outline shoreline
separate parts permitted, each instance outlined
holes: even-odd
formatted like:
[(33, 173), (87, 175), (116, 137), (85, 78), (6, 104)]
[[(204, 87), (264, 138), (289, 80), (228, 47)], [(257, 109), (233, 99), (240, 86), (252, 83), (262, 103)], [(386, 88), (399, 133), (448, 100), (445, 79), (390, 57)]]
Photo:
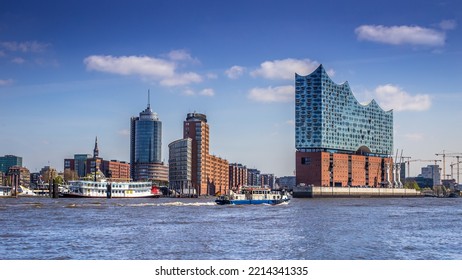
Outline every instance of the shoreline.
[(344, 187), (325, 187), (306, 186), (302, 187), (294, 187), (292, 196), (295, 198), (313, 198), (328, 197), (332, 198), (349, 197), (353, 198), (370, 197), (381, 197), (385, 198), (396, 197), (424, 197), (424, 194), (414, 189), (394, 188), (378, 188)]

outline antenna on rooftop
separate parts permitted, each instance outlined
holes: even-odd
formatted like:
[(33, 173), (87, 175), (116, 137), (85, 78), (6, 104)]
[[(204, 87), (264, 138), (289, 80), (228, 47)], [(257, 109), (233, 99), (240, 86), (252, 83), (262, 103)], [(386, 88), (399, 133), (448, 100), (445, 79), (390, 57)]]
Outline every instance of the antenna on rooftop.
[(148, 89), (148, 109), (150, 109), (150, 89)]

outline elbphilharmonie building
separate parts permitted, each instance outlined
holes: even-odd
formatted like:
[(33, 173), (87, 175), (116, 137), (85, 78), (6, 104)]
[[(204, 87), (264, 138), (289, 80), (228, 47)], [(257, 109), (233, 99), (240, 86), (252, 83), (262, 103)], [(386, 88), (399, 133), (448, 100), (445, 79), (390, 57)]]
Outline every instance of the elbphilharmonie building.
[(373, 100), (367, 105), (360, 104), (354, 96), (348, 83), (338, 84), (332, 81), (321, 64), (315, 71), (306, 76), (295, 75), (295, 120), (296, 169), (297, 183), (313, 184), (319, 186), (369, 186), (378, 187), (392, 184), (391, 157), (393, 146), (393, 110), (385, 111)]

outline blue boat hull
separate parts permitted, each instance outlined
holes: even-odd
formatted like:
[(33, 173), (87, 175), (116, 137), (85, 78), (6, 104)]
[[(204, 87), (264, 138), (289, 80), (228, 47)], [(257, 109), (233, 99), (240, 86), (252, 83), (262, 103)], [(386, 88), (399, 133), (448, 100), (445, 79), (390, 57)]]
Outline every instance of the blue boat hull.
[(220, 205), (225, 205), (229, 204), (236, 205), (252, 205), (265, 204), (274, 205), (289, 201), (289, 199), (273, 200), (234, 200), (222, 199), (218, 199), (214, 201)]

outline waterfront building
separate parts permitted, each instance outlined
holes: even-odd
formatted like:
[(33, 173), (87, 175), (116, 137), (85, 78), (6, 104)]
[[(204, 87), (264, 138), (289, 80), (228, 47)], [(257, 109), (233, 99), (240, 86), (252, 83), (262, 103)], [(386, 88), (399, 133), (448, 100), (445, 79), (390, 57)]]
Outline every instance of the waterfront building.
[(296, 177), (294, 176), (282, 176), (284, 177), (280, 177), (276, 178), (276, 185), (281, 189), (285, 189), (292, 190), (296, 185)]
[(429, 188), (433, 188), (434, 184), (433, 179), (431, 178), (426, 178), (422, 177), (419, 173), (419, 176), (415, 177), (410, 177), (406, 178), (406, 181), (415, 181), (419, 187), (420, 189)]
[(0, 158), (0, 172), (7, 173), (10, 167), (14, 166), (18, 166), (22, 167), (22, 157), (20, 157), (13, 155), (6, 155), (1, 157)]
[(208, 188), (207, 193), (212, 195), (216, 195), (223, 194), (227, 193), (229, 189), (229, 162), (226, 160), (214, 155), (209, 155), (208, 158), (207, 184)]
[[(49, 166), (45, 166), (40, 170), (39, 174), (41, 175), (39, 175), (42, 182), (47, 184), (53, 181), (53, 180), (57, 175), (58, 177), (58, 172), (56, 169)], [(34, 180), (35, 182), (35, 177)]]
[(20, 166), (13, 166), (8, 169), (7, 175), (6, 173), (7, 180), (12, 187), (24, 186), (25, 187), (29, 188), (30, 186), (30, 172), (27, 168)]
[(195, 113), (188, 113), (186, 119), (183, 124), (183, 138), (192, 138), (192, 185), (197, 191), (198, 195), (205, 195), (210, 194), (206, 191), (208, 190), (207, 181), (207, 169), (209, 150), (209, 126), (207, 123), (207, 119), (205, 114)]
[(426, 179), (431, 179), (433, 182), (433, 186), (441, 185), (441, 170), (439, 166), (440, 165), (427, 165), (426, 167), (422, 167), (421, 170), (421, 174), (420, 176)]
[(261, 186), (266, 186), (272, 189), (274, 188), (275, 184), (275, 179), (274, 174), (261, 174), (260, 177), (261, 182)]
[(256, 169), (252, 168), (254, 169), (247, 169), (247, 185), (252, 186), (260, 186), (262, 185), (260, 176), (261, 174), (260, 170)]
[(76, 154), (75, 156), (74, 154), (74, 159), (73, 163), (74, 165), (74, 169), (79, 177), (84, 177), (86, 176), (87, 164), (87, 160), (92, 158), (92, 156), (88, 154)]
[(149, 96), (148, 97), (148, 103), (147, 107), (144, 111), (140, 112), (139, 117), (131, 117), (130, 151), (131, 176), (134, 181), (144, 181), (149, 180), (163, 184), (168, 181), (168, 167), (163, 164), (161, 155), (162, 143), (162, 123), (159, 119), (157, 114), (151, 110)]
[(393, 110), (385, 111), (373, 100), (367, 105), (360, 104), (354, 96), (347, 82), (340, 85), (332, 81), (321, 64), (314, 72), (306, 76), (295, 75), (295, 123), (296, 171), (296, 183), (320, 186), (392, 186), (393, 178), (393, 164), (391, 156), (393, 145)]
[(173, 142), (168, 145), (169, 149), (169, 188), (175, 193), (181, 196), (193, 196), (197, 195), (195, 188), (192, 187), (192, 138), (186, 138), (184, 139), (180, 139)]
[(6, 185), (6, 177), (4, 172), (0, 171), (0, 186)]
[(233, 190), (233, 191), (237, 191), (240, 187), (247, 185), (247, 176), (248, 170), (247, 172), (247, 167), (239, 163), (232, 163), (230, 164), (229, 165), (229, 188)]
[[(190, 185), (195, 191), (196, 195), (200, 196), (207, 195), (214, 195), (219, 192), (226, 193), (229, 187), (229, 182), (228, 161), (219, 157), (209, 154), (209, 127), (206, 115), (194, 112), (195, 113), (188, 113), (186, 119), (183, 124), (183, 139), (191, 139), (191, 180)], [(172, 176), (176, 176), (177, 168), (176, 161), (178, 157), (184, 158), (181, 161), (189, 160), (185, 154), (176, 154), (178, 149), (182, 148), (178, 146), (186, 143), (173, 141), (169, 146), (172, 148), (169, 158), (169, 162), (175, 162), (175, 166), (172, 170)], [(179, 182), (172, 182), (171, 188), (175, 188)], [(186, 182), (182, 179), (183, 184), (190, 184)]]
[[(108, 161), (99, 156), (100, 152), (99, 153), (98, 141), (96, 137), (92, 156), (88, 154), (75, 154), (73, 159), (64, 159), (64, 179), (68, 181), (90, 176), (95, 176), (95, 172), (101, 174), (112, 181), (130, 181), (130, 164), (124, 161), (112, 160)], [(42, 174), (43, 180), (47, 183), (46, 176)]]
[(126, 162), (122, 161), (114, 160), (106, 161), (108, 160), (103, 160), (100, 167), (102, 172), (105, 176), (107, 178), (112, 180), (110, 181), (119, 181), (126, 182), (130, 180), (130, 164)]

